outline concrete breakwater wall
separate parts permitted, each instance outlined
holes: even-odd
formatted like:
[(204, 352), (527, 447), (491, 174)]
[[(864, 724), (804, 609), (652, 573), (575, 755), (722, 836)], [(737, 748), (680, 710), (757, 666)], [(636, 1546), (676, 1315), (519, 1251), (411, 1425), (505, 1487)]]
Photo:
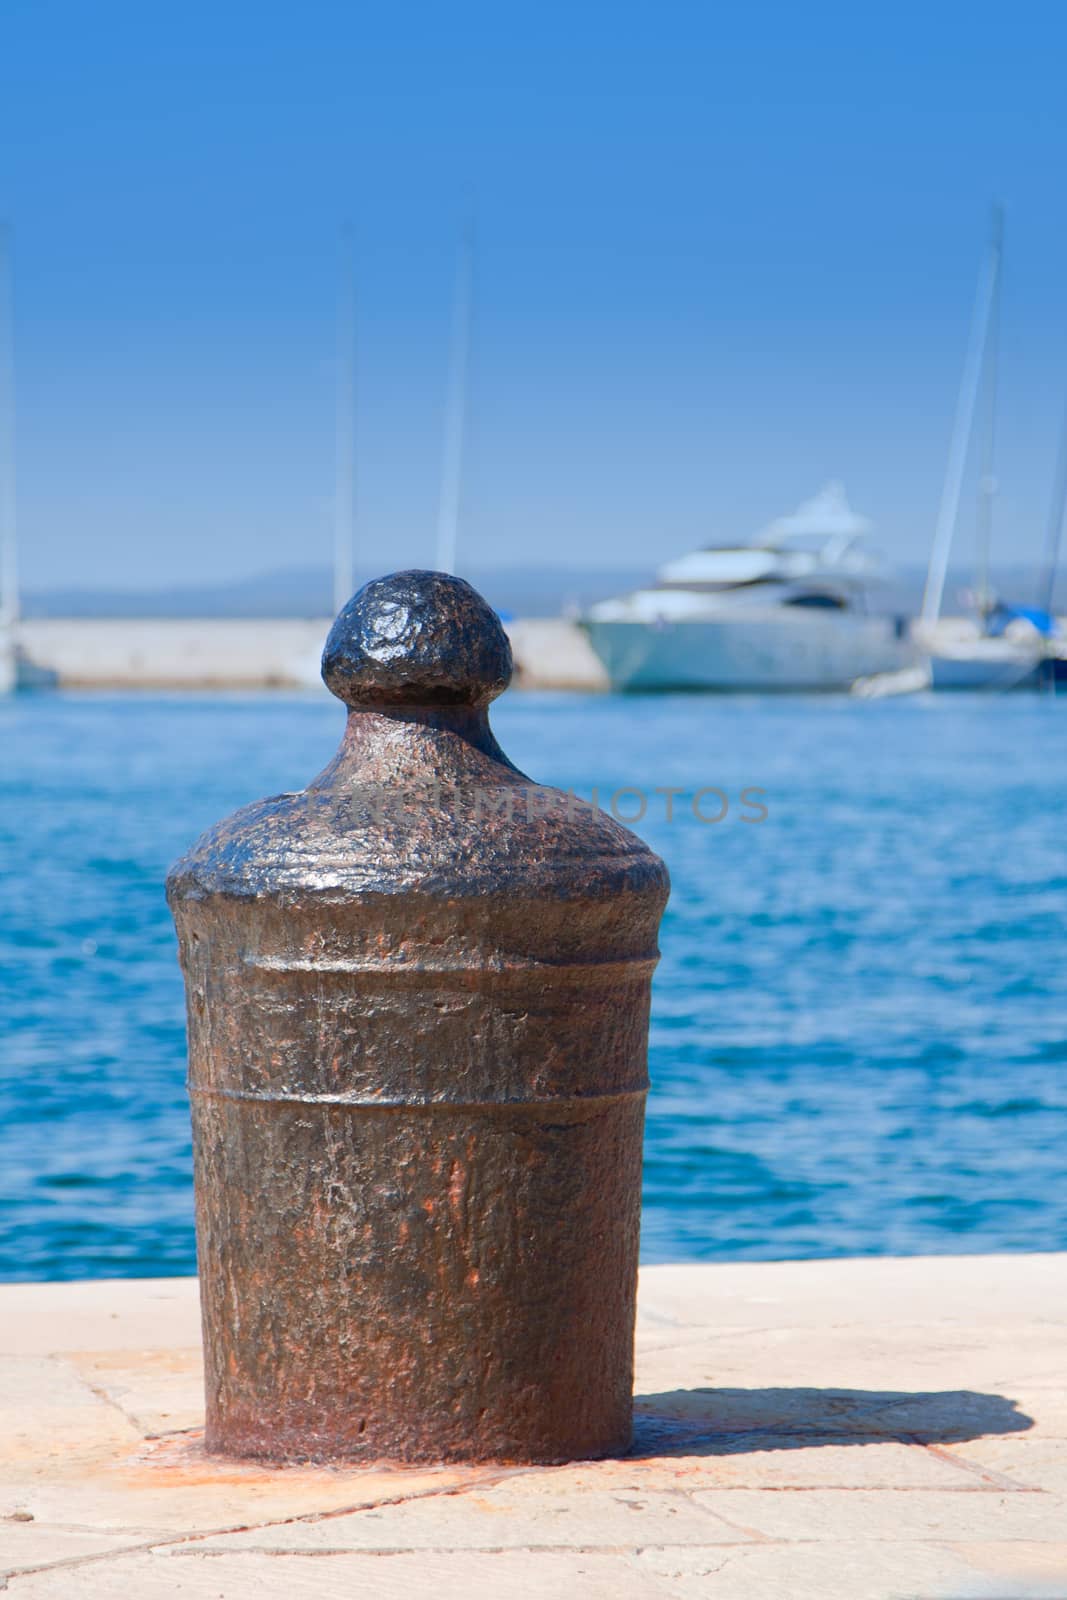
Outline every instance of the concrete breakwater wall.
[[(39, 618), (20, 623), (18, 637), (21, 678), (25, 684), (54, 682), (59, 688), (196, 690), (219, 689), (320, 688), (319, 657), (332, 619), (173, 619)], [(507, 624), (516, 662), (517, 687), (598, 690), (607, 687), (603, 671), (580, 629), (566, 619), (526, 619)]]

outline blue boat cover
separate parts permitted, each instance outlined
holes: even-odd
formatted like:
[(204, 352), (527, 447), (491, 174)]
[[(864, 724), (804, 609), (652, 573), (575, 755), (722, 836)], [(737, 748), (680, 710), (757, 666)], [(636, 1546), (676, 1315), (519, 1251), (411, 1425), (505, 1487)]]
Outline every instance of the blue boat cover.
[(999, 601), (987, 617), (986, 626), (988, 635), (995, 637), (1002, 636), (1013, 621), (1026, 621), (1043, 637), (1051, 637), (1059, 634), (1061, 630), (1055, 617), (1048, 612), (1038, 607), (1008, 605)]

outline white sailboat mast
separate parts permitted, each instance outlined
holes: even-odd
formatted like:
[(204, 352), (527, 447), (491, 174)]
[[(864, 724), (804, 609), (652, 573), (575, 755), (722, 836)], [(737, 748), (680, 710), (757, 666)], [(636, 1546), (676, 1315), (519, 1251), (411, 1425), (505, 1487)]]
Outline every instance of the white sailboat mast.
[(989, 247), (979, 277), (968, 345), (957, 404), (944, 483), (932, 548), (921, 612), (921, 620), (928, 625), (936, 622), (940, 614), (953, 535), (958, 515), (962, 483), (991, 321), (997, 296), (1001, 265), (1002, 243), (999, 207), (995, 212)]
[(999, 252), (998, 268), (991, 303), (984, 362), (986, 383), (984, 423), (979, 470), (976, 541), (976, 596), (979, 613), (985, 618), (992, 604), (990, 577), (992, 538), (993, 504), (998, 488), (995, 472), (995, 454), (997, 421), (1000, 311), (1003, 270), (1003, 209), (996, 205), (992, 216), (991, 238)]
[(351, 230), (345, 227), (341, 236), (337, 329), (335, 482), (334, 513), (333, 610), (338, 613), (351, 597), (354, 589), (354, 552), (356, 509), (355, 439), (356, 425), (356, 315), (353, 244)]
[(1067, 509), (1067, 407), (1065, 409), (1056, 461), (1051, 506), (1047, 525), (1038, 603), (1049, 615), (1053, 614), (1055, 585), (1064, 520)]
[(16, 529), (15, 439), (15, 392), (11, 229), (7, 224), (0, 224), (0, 627), (10, 628), (18, 619), (19, 607)]
[(461, 238), (457, 266), (450, 364), (446, 403), (443, 458), (437, 534), (436, 569), (452, 574), (456, 567), (459, 514), (460, 509), (471, 334), (474, 267), (474, 224), (468, 223)]

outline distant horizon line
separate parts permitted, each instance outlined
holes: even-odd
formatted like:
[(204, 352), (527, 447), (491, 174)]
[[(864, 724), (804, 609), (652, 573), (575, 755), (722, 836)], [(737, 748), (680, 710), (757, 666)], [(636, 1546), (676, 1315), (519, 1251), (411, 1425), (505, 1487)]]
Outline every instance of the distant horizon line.
[[(195, 579), (153, 584), (141, 583), (125, 585), (120, 582), (29, 584), (22, 590), (25, 597), (44, 597), (57, 594), (151, 594), (166, 595), (190, 591), (219, 593), (236, 588), (288, 579), (295, 575), (324, 581), (333, 573), (328, 561), (318, 563), (294, 564), (257, 569), (241, 575), (216, 581)], [(544, 561), (512, 562), (487, 559), (460, 564), (466, 571), (493, 575), (558, 577), (568, 575), (593, 577), (648, 573), (655, 570), (657, 562), (565, 562)], [(993, 563), (990, 570), (1005, 573), (1037, 572), (1042, 568), (1040, 558)], [(385, 567), (377, 565), (355, 567), (356, 587), (388, 571), (413, 570), (436, 570), (431, 567)], [(926, 571), (926, 560), (907, 559), (893, 562), (891, 572), (913, 574)], [(948, 569), (958, 577), (971, 572), (972, 563), (958, 561)]]
[[(270, 568), (242, 578), (145, 586), (58, 584), (24, 588), (20, 613), (27, 622), (67, 618), (84, 620), (177, 619), (326, 619), (336, 614), (331, 566), (323, 564)], [(470, 563), (461, 571), (502, 615), (547, 617), (573, 614), (599, 601), (642, 587), (654, 580), (654, 560), (646, 564), (584, 565), (553, 563), (487, 563)], [(898, 562), (879, 587), (874, 610), (898, 614), (917, 611), (927, 572), (925, 562)], [(1034, 603), (1042, 567), (1036, 560), (996, 565), (989, 570), (993, 587), (1013, 603)], [(970, 565), (961, 563), (949, 569), (946, 586), (952, 607), (967, 609), (966, 593), (974, 588), (976, 578)], [(384, 566), (358, 568), (353, 578), (353, 594), (365, 582), (390, 570)], [(1067, 573), (1057, 585), (1056, 607), (1067, 607)]]

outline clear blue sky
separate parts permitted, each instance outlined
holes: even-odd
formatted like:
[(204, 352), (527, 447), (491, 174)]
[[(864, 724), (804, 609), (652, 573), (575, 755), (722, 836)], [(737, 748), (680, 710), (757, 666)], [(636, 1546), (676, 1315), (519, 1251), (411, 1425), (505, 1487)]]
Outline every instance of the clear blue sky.
[[(17, 248), (20, 516), (27, 584), (201, 581), (330, 557), (334, 305), (338, 224), (352, 217), (359, 249), (361, 563), (379, 568), (432, 562), (455, 240), (464, 208), (473, 203), (480, 236), (471, 422), (460, 552), (470, 560), (638, 564), (710, 539), (743, 536), (835, 475), (879, 524), (883, 545), (905, 561), (927, 552), (990, 198), (1008, 208), (997, 555), (1024, 559), (1039, 548), (1067, 379), (1067, 8), (1057, 4), (568, 4), (234, 4), (6, 0), (0, 22), (0, 213), (14, 224)], [(969, 555), (973, 515), (966, 504), (957, 553)]]

